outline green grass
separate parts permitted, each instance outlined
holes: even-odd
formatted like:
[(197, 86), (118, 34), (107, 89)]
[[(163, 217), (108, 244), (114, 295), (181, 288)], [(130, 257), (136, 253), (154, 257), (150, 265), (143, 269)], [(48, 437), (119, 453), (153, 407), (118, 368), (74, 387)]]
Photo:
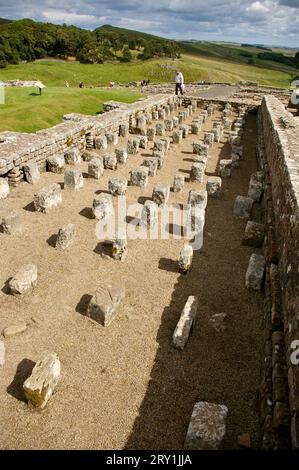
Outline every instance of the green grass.
[[(201, 80), (230, 83), (236, 83), (242, 80), (257, 81), (262, 85), (274, 86), (288, 88), (293, 74), (287, 71), (274, 70), (245, 64), (218, 57), (219, 49), (214, 48), (215, 57), (204, 57), (196, 55), (185, 54), (178, 60), (163, 59), (123, 64), (112, 63), (88, 65), (77, 63), (46, 61), (15, 65), (11, 65), (4, 69), (0, 69), (0, 80), (18, 79), (25, 80), (41, 80), (46, 86), (41, 97), (36, 95), (37, 89), (21, 88), (6, 88), (6, 105), (0, 105), (0, 131), (8, 130), (30, 132), (46, 128), (61, 122), (63, 115), (71, 112), (94, 115), (102, 110), (102, 102), (109, 100), (132, 102), (140, 98), (139, 89), (116, 89), (112, 90), (95, 88), (102, 85), (106, 85), (111, 81), (125, 83), (149, 78), (153, 82), (174, 82), (174, 70), (180, 68), (184, 74), (186, 82), (196, 82)], [(79, 89), (78, 85), (81, 80), (88, 88)], [(65, 88), (64, 84), (65, 80), (69, 81), (71, 88)]]
[(6, 105), (0, 105), (0, 131), (34, 132), (60, 123), (64, 114), (71, 113), (80, 113), (84, 114), (95, 115), (101, 111), (103, 102), (110, 100), (122, 101), (130, 103), (136, 101), (141, 95), (133, 91), (123, 90), (81, 89), (77, 88), (51, 87), (46, 87), (41, 96), (37, 95), (37, 88), (7, 88), (5, 96)]

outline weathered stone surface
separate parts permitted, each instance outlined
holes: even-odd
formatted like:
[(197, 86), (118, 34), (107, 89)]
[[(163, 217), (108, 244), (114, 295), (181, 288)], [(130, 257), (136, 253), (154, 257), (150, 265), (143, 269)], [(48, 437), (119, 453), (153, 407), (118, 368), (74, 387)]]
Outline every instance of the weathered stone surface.
[(182, 191), (185, 184), (185, 176), (180, 174), (176, 174), (174, 177), (173, 190), (174, 192), (178, 192)]
[(38, 408), (43, 409), (51, 397), (60, 378), (61, 368), (60, 361), (56, 353), (53, 353), (44, 355), (41, 359), (37, 361), (29, 378), (24, 382), (23, 387), (24, 392), (27, 399), (31, 404)]
[(172, 139), (174, 144), (179, 144), (181, 143), (183, 138), (183, 134), (182, 130), (178, 130), (174, 131), (172, 135)]
[(170, 148), (170, 139), (167, 137), (163, 137), (159, 140), (163, 143), (164, 147), (164, 152), (167, 152)]
[(200, 133), (201, 128), (201, 124), (198, 122), (193, 121), (191, 124), (191, 133), (197, 135)]
[(154, 144), (153, 150), (156, 152), (163, 152), (164, 155), (165, 149), (165, 142), (162, 140), (157, 140), (159, 141), (155, 141)]
[(147, 130), (147, 135), (146, 133), (148, 140), (149, 141), (154, 141), (156, 134), (156, 128), (154, 127), (148, 127)]
[(165, 120), (166, 114), (164, 109), (163, 108), (159, 108), (161, 109), (158, 109), (158, 115), (159, 119), (164, 120)]
[(75, 235), (75, 225), (73, 224), (67, 224), (67, 225), (59, 229), (56, 242), (56, 249), (63, 250), (64, 250), (70, 246), (74, 239)]
[(205, 402), (198, 402), (194, 406), (185, 441), (184, 450), (216, 450), (221, 449), (226, 430), (226, 419), (228, 412), (227, 406)]
[(157, 151), (153, 151), (153, 158), (156, 158), (158, 163), (158, 169), (161, 169), (162, 165), (163, 167), (164, 159), (164, 152)]
[(214, 141), (214, 134), (211, 132), (205, 132), (204, 135), (204, 144), (208, 145), (209, 146), (213, 145)]
[(115, 149), (115, 153), (117, 160), (118, 163), (121, 164), (125, 164), (127, 162), (128, 154), (126, 149), (120, 148), (119, 149)]
[(139, 150), (139, 146), (140, 142), (139, 139), (135, 138), (136, 139), (132, 138), (128, 140), (127, 147), (127, 153), (132, 155), (136, 155), (137, 154)]
[(25, 322), (20, 322), (13, 325), (4, 328), (3, 332), (3, 336), (6, 338), (8, 338), (24, 332), (27, 328), (27, 326)]
[(187, 244), (186, 243), (180, 253), (178, 264), (179, 268), (179, 272), (183, 274), (187, 273), (191, 268), (192, 264), (193, 254), (193, 249), (191, 245)]
[(173, 127), (176, 128), (179, 124), (179, 118), (177, 117), (173, 117)]
[(9, 281), (9, 285), (10, 291), (13, 295), (22, 295), (36, 287), (37, 283), (37, 266), (33, 264), (27, 264), (20, 268), (13, 278)]
[(190, 176), (191, 181), (202, 183), (204, 179), (206, 165), (203, 163), (196, 162), (192, 164)]
[(282, 427), (288, 428), (288, 427), (290, 423), (290, 415), (288, 406), (286, 403), (276, 402), (274, 406), (273, 419), (273, 424), (275, 429)]
[(62, 193), (60, 185), (56, 183), (55, 183), (43, 188), (34, 195), (34, 204), (35, 210), (41, 212), (46, 213), (50, 210), (58, 206), (62, 201)]
[(249, 186), (248, 193), (248, 197), (251, 197), (254, 201), (259, 202), (261, 198), (263, 191), (263, 184), (261, 180), (260, 182), (260, 172), (257, 172), (251, 176)]
[(261, 290), (263, 284), (265, 268), (265, 259), (262, 255), (252, 254), (249, 263), (246, 274), (246, 288), (256, 290)]
[(159, 136), (164, 136), (165, 134), (165, 126), (164, 122), (162, 123), (157, 123), (156, 126), (156, 135)]
[(0, 233), (1, 231), (4, 233), (9, 234), (11, 235), (16, 234), (21, 232), (21, 218), (20, 214), (16, 211), (12, 211), (12, 212), (4, 216), (0, 219)]
[(207, 195), (207, 191), (203, 190), (190, 190), (188, 200), (188, 204), (190, 204), (192, 206), (199, 206), (203, 209), (205, 209), (206, 208), (208, 196)]
[(221, 194), (222, 180), (220, 177), (212, 176), (208, 177), (208, 178), (206, 187), (208, 195), (209, 196), (216, 198), (219, 198)]
[(154, 177), (156, 175), (158, 167), (158, 162), (157, 158), (153, 157), (145, 157), (143, 161), (142, 166), (145, 166), (149, 168), (149, 175), (150, 177)]
[(78, 190), (83, 187), (84, 184), (82, 171), (78, 169), (66, 169), (64, 175), (64, 189), (67, 190)]
[(0, 178), (0, 200), (6, 198), (9, 194), (10, 190), (8, 182), (6, 178)]
[(234, 217), (244, 219), (249, 219), (251, 214), (251, 210), (253, 205), (253, 201), (251, 198), (244, 196), (237, 196), (234, 203), (233, 212)]
[(36, 184), (40, 179), (40, 174), (39, 169), (37, 163), (28, 163), (23, 166), (23, 169), (26, 181), (30, 184)]
[(173, 121), (172, 119), (169, 119), (165, 120), (165, 130), (168, 131), (172, 131), (173, 129)]
[(98, 288), (95, 294), (90, 301), (87, 310), (86, 315), (90, 318), (104, 326), (108, 326), (115, 317), (117, 313), (117, 310), (121, 302), (125, 296), (125, 288), (117, 286), (111, 283), (102, 283)]
[(198, 301), (197, 297), (193, 296), (189, 296), (181, 314), (180, 318), (174, 331), (172, 341), (175, 348), (182, 350), (184, 349), (189, 338), (190, 332), (196, 321), (196, 318), (198, 306)]
[(246, 226), (244, 235), (243, 240), (243, 244), (245, 245), (257, 247), (261, 247), (263, 243), (264, 239), (265, 233), (264, 225), (253, 221), (248, 221)]
[(65, 166), (65, 160), (63, 156), (54, 156), (47, 159), (47, 168), (49, 172), (61, 174), (64, 172)]
[(98, 136), (94, 138), (94, 140), (95, 148), (101, 150), (107, 150), (108, 146), (107, 137), (105, 136)]
[(166, 184), (162, 185), (158, 185), (153, 188), (152, 199), (157, 205), (159, 207), (164, 207), (167, 203), (169, 198), (170, 192), (170, 186)]
[(105, 155), (103, 159), (104, 167), (106, 169), (110, 169), (115, 171), (117, 168), (117, 159), (116, 155), (110, 154), (112, 155)]
[(209, 320), (209, 324), (217, 331), (220, 332), (225, 330), (225, 327), (224, 322), (228, 315), (222, 312), (223, 313), (218, 313), (211, 316)]
[(182, 125), (178, 128), (182, 131), (182, 135), (183, 139), (187, 138), (187, 137), (189, 133), (189, 126), (185, 124), (186, 125)]
[(130, 172), (130, 184), (136, 186), (142, 187), (146, 187), (148, 183), (149, 171), (149, 167), (145, 166), (141, 166), (136, 169)]
[(148, 145), (148, 138), (145, 136), (139, 136), (139, 148), (143, 149), (147, 149)]
[(113, 241), (112, 248), (112, 255), (113, 259), (121, 261), (124, 261), (127, 255), (127, 240), (125, 239), (116, 239)]
[(216, 127), (211, 130), (212, 134), (213, 132), (214, 137), (214, 141), (218, 143), (220, 142), (221, 138), (221, 129), (218, 127)]
[(80, 163), (82, 159), (81, 160), (81, 155), (80, 151), (76, 148), (69, 150), (65, 153), (64, 157), (67, 164), (71, 164), (72, 165)]
[(84, 161), (90, 162), (93, 158), (98, 158), (99, 156), (99, 154), (94, 150), (86, 150), (82, 155), (83, 162)]
[(129, 125), (125, 124), (121, 124), (119, 128), (119, 135), (122, 137), (127, 137), (129, 134)]
[(101, 157), (94, 157), (88, 164), (88, 173), (89, 177), (97, 179), (100, 179), (104, 172), (103, 158)]
[(230, 159), (221, 159), (219, 163), (219, 173), (220, 177), (230, 177), (231, 175), (233, 165), (233, 161)]
[(194, 142), (193, 145), (193, 154), (199, 155), (202, 156), (206, 156), (207, 158), (208, 154), (209, 146), (201, 142)]
[(114, 178), (109, 178), (108, 183), (108, 187), (109, 191), (113, 196), (118, 195), (124, 195), (126, 194), (127, 186), (128, 183), (126, 178), (124, 177), (112, 177)]
[(107, 142), (109, 146), (109, 144), (113, 145), (117, 145), (118, 143), (118, 135), (115, 133), (107, 133), (106, 136)]
[(92, 212), (95, 218), (99, 220), (105, 220), (109, 218), (114, 212), (112, 197), (110, 194), (101, 193), (94, 198), (92, 206)]
[(142, 209), (140, 221), (140, 225), (147, 227), (153, 227), (157, 224), (158, 220), (158, 208), (157, 204), (152, 201), (148, 200), (144, 203), (144, 205)]

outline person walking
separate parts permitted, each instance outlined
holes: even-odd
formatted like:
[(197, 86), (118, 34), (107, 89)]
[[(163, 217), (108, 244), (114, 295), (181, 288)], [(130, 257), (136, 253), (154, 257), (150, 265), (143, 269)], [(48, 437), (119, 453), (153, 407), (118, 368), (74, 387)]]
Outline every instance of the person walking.
[(183, 95), (184, 82), (184, 78), (182, 73), (181, 72), (177, 70), (176, 73), (175, 79), (176, 85), (175, 89), (175, 93), (177, 96), (180, 90), (180, 94)]

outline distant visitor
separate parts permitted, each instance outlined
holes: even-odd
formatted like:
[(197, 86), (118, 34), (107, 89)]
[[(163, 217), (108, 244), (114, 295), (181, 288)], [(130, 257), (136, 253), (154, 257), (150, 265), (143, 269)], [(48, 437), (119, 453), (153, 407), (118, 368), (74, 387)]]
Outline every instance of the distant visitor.
[(175, 82), (176, 82), (175, 93), (177, 96), (179, 93), (180, 90), (180, 94), (183, 95), (184, 89), (184, 78), (182, 72), (178, 71), (176, 71)]
[(35, 86), (37, 87), (39, 91), (39, 95), (43, 94), (42, 93), (42, 89), (46, 87), (45, 86), (42, 82), (38, 81), (39, 82), (36, 82)]

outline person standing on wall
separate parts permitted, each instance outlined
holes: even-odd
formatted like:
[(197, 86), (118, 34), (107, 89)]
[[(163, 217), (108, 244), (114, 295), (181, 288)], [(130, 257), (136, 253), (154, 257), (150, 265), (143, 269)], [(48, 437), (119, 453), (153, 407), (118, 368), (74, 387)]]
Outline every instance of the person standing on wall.
[(184, 79), (183, 74), (179, 71), (177, 69), (175, 78), (176, 84), (175, 93), (177, 96), (180, 90), (180, 94), (183, 95), (184, 85)]

